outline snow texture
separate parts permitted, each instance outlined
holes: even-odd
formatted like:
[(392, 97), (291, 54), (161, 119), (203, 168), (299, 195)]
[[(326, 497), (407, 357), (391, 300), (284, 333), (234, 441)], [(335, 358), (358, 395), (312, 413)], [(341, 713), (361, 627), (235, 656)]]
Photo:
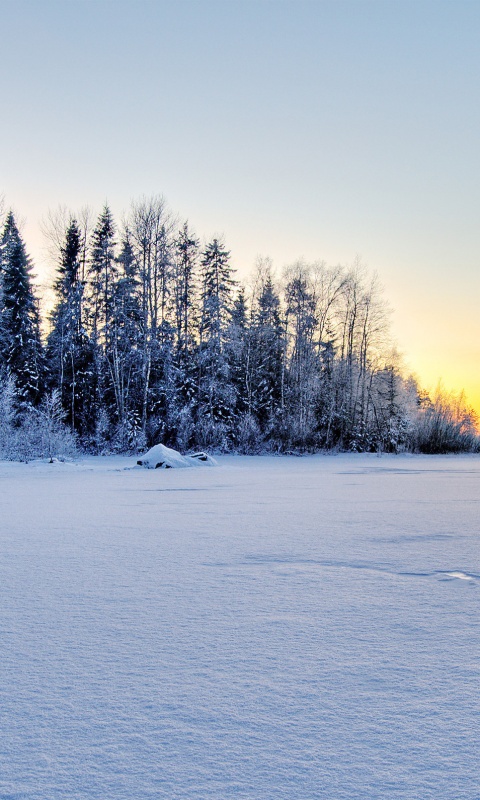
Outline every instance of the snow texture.
[(480, 551), (479, 544), (480, 459), (476, 457), (348, 456), (220, 457), (217, 470), (132, 471), (135, 461), (121, 458), (85, 459), (81, 464), (0, 463), (0, 645), (0, 797), (4, 800), (225, 800), (232, 797), (253, 800), (478, 800), (480, 767), (479, 646)]
[(137, 465), (150, 469), (156, 469), (183, 468), (203, 466), (215, 466), (216, 462), (212, 457), (203, 452), (194, 453), (190, 456), (183, 456), (177, 451), (160, 444), (153, 447), (137, 461)]

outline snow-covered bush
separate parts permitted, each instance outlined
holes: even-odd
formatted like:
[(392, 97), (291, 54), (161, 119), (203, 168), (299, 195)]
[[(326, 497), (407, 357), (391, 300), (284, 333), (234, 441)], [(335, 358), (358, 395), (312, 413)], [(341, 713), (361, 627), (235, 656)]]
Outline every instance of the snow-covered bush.
[(124, 421), (117, 424), (114, 430), (111, 445), (111, 449), (116, 453), (134, 453), (138, 452), (146, 447), (146, 437), (142, 430), (140, 415), (137, 412), (131, 411), (126, 414)]
[(262, 448), (262, 436), (259, 424), (252, 414), (246, 413), (239, 418), (237, 425), (237, 449), (239, 453), (246, 454), (252, 454), (260, 452)]
[(14, 411), (15, 385), (13, 378), (7, 374), (0, 382), (0, 457), (9, 459), (12, 450), (14, 434), (13, 426), (15, 413)]
[(96, 421), (94, 437), (94, 449), (97, 454), (103, 455), (108, 453), (112, 449), (112, 445), (109, 440), (110, 426), (110, 421), (106, 408), (100, 408)]
[(189, 448), (194, 437), (195, 431), (195, 427), (190, 408), (187, 406), (180, 411), (178, 418), (176, 434), (176, 445), (180, 451), (184, 451)]
[(423, 453), (441, 453), (478, 451), (480, 443), (477, 426), (478, 422), (477, 416), (472, 408), (468, 406), (463, 393), (458, 394), (445, 392), (440, 385), (436, 390), (432, 400), (424, 395), (412, 432), (412, 439), (413, 449)]
[(196, 425), (195, 436), (196, 446), (202, 450), (212, 450), (218, 452), (228, 452), (230, 448), (229, 435), (229, 430), (228, 425), (222, 422), (214, 421), (208, 418), (200, 420)]
[(36, 426), (39, 443), (40, 455), (51, 460), (55, 457), (69, 457), (76, 454), (76, 443), (74, 435), (64, 423), (64, 414), (59, 390), (55, 389), (43, 399), (39, 407), (31, 413), (32, 420), (31, 426), (34, 430)]
[(15, 386), (10, 379), (4, 382), (0, 392), (0, 456), (8, 460), (28, 461), (35, 458), (66, 458), (75, 456), (77, 452), (76, 439), (70, 430), (63, 422), (64, 415), (58, 390), (46, 395), (38, 408), (28, 406), (15, 415), (14, 409), (15, 401)]

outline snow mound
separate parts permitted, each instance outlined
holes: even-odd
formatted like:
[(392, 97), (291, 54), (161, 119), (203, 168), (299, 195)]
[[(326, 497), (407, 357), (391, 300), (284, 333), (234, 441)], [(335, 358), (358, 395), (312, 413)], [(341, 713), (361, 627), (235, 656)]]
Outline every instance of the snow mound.
[(155, 469), (184, 468), (202, 466), (215, 466), (216, 462), (212, 457), (203, 452), (198, 452), (188, 456), (183, 456), (178, 452), (159, 443), (153, 447), (137, 461), (137, 465), (149, 469)]
[(452, 572), (447, 572), (445, 573), (447, 576), (461, 580), (471, 581), (475, 580), (473, 576), (460, 571), (454, 571)]

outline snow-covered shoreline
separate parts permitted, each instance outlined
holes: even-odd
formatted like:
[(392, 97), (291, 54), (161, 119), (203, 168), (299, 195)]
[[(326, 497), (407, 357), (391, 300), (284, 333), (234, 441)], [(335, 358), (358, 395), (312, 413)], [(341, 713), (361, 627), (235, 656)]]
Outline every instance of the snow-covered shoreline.
[[(411, 462), (438, 461), (451, 461), (460, 463), (464, 461), (477, 460), (480, 464), (480, 453), (465, 453), (431, 454), (405, 452), (395, 453), (355, 453), (332, 450), (315, 453), (262, 453), (253, 455), (213, 453), (214, 459), (223, 465), (239, 464), (248, 462), (261, 464), (277, 462), (291, 463), (297, 461), (344, 459), (361, 462), (375, 460), (382, 464), (386, 461), (390, 461), (395, 464), (404, 461)], [(62, 458), (55, 458), (52, 464), (49, 458), (33, 458), (26, 461), (4, 459), (0, 459), (0, 465), (44, 465), (60, 467), (64, 465), (77, 466), (100, 469), (120, 468), (138, 465), (138, 461), (142, 456), (138, 454), (96, 455), (80, 454), (76, 457)]]

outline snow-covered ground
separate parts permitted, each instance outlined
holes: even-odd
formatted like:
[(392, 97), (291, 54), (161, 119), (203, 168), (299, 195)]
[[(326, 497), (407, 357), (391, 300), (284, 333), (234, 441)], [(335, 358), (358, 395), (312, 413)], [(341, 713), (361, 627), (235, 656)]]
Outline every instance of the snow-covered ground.
[(478, 800), (480, 796), (480, 461), (479, 457), (341, 456), (295, 457), (222, 457), (214, 470), (126, 470), (136, 459), (87, 459), (78, 464), (0, 464), (0, 797), (4, 800), (123, 800), (169, 799), (330, 800)]

